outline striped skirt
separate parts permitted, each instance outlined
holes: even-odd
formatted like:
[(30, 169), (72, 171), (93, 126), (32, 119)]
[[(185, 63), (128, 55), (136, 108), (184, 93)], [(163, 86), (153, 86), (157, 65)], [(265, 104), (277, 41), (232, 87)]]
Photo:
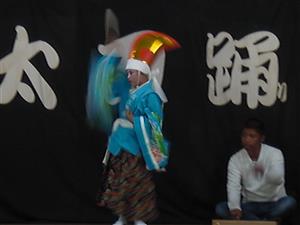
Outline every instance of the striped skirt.
[(156, 201), (155, 186), (153, 182), (151, 172), (147, 170), (144, 161), (141, 157), (135, 156), (123, 150), (118, 156), (111, 155), (106, 169), (105, 167), (104, 181), (103, 185), (97, 196), (97, 206), (104, 206), (112, 210), (114, 214), (124, 216), (128, 222), (129, 221), (141, 220), (146, 222), (154, 220), (159, 215), (156, 206)]

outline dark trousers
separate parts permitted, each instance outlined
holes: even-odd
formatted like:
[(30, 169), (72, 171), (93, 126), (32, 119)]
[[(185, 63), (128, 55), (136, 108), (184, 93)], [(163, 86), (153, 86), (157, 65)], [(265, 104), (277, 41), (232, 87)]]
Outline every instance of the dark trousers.
[[(243, 203), (241, 204), (242, 212), (242, 218), (240, 219), (249, 220), (275, 220), (279, 218), (281, 218), (285, 216), (292, 210), (297, 207), (296, 206), (296, 201), (293, 197), (289, 196), (286, 196), (274, 202), (251, 202)], [(228, 206), (227, 202), (221, 202), (216, 205), (216, 215), (224, 219), (232, 219)]]

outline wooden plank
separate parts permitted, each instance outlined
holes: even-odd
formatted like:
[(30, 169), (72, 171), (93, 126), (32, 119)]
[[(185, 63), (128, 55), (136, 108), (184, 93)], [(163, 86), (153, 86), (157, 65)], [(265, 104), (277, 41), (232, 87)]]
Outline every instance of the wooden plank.
[(212, 220), (212, 225), (280, 225), (275, 221), (257, 221), (235, 220)]

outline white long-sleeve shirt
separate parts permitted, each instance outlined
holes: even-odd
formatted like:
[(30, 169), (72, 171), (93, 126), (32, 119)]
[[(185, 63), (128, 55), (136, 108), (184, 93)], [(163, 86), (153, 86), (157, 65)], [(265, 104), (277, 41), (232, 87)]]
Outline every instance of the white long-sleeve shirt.
[[(244, 148), (232, 155), (228, 164), (227, 181), (228, 209), (241, 209), (240, 203), (243, 202), (251, 202), (249, 201), (260, 202), (275, 201), (282, 197), (286, 196), (286, 192), (284, 184), (284, 158), (282, 152), (278, 149), (262, 143), (260, 153), (257, 161), (252, 160)], [(263, 167), (263, 173), (255, 172), (255, 166)]]

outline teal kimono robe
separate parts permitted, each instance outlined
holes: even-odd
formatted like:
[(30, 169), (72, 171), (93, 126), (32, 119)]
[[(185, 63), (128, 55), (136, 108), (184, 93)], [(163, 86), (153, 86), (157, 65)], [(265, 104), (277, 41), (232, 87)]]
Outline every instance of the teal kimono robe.
[(151, 80), (129, 93), (129, 97), (126, 103), (125, 108), (133, 113), (133, 123), (124, 118), (120, 118), (114, 121), (112, 132), (109, 138), (108, 147), (108, 151), (115, 156), (119, 154), (121, 150), (127, 151), (134, 155), (142, 155), (145, 161), (148, 170), (159, 170), (166, 167), (168, 160), (168, 148), (167, 143), (164, 138), (162, 132), (163, 104), (159, 97), (152, 87), (152, 82)]

